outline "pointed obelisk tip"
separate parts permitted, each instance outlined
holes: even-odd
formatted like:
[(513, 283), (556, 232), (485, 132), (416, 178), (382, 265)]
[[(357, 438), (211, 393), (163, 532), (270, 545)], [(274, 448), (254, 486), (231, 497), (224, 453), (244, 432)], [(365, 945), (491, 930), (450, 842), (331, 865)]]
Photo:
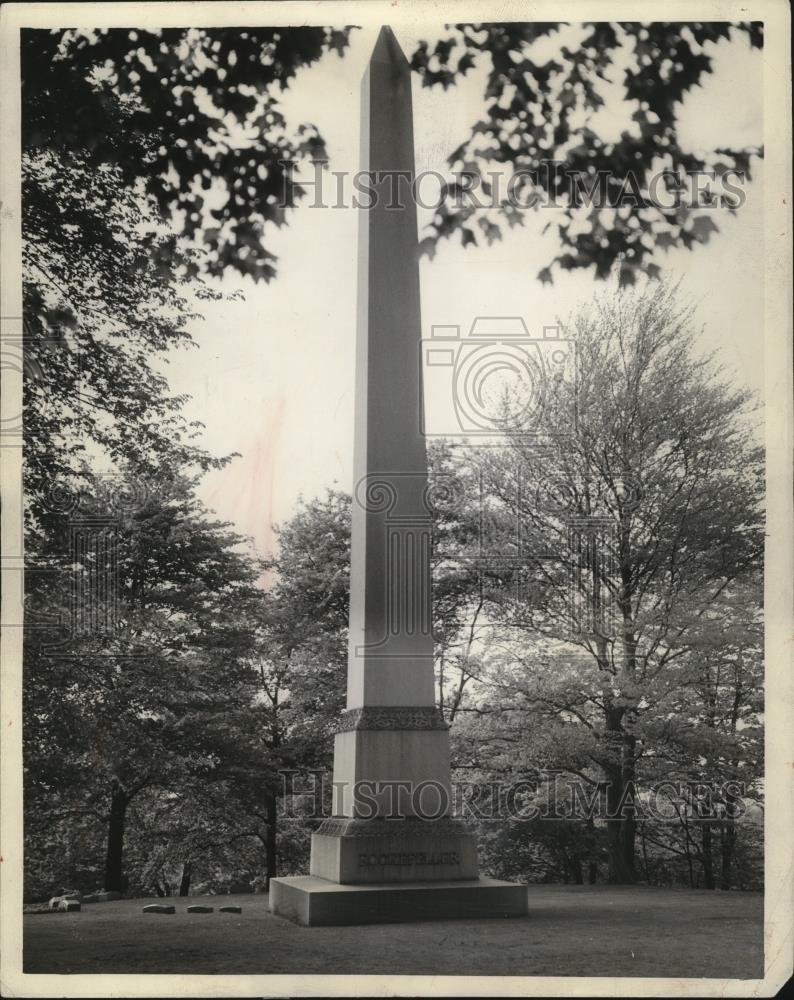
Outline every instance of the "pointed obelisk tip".
[(402, 63), (406, 63), (407, 59), (396, 38), (390, 26), (385, 25), (381, 27), (371, 58), (370, 62)]

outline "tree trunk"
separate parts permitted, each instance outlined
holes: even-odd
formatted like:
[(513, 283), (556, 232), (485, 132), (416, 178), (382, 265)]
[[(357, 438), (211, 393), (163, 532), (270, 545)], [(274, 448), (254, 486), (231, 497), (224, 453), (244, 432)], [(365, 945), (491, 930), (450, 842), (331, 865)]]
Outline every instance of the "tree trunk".
[(265, 800), (266, 834), (265, 850), (266, 854), (266, 887), (269, 891), (270, 879), (277, 876), (277, 857), (276, 853), (277, 837), (277, 801), (275, 795), (267, 793)]
[(688, 868), (689, 886), (691, 888), (695, 888), (693, 862), (692, 857), (692, 853), (690, 849), (690, 844), (691, 840), (687, 824), (684, 821), (684, 827), (685, 837), (684, 844), (685, 856)]
[(591, 885), (595, 885), (597, 881), (598, 867), (598, 863), (594, 861), (590, 861), (588, 868), (588, 883)]
[(183, 867), (179, 889), (179, 897), (185, 897), (189, 896), (189, 892), (191, 879), (191, 865), (190, 861), (186, 861), (183, 865)]
[[(608, 876), (607, 881), (611, 884), (633, 884), (637, 881), (633, 867), (629, 862), (630, 855), (624, 843), (623, 832), (626, 822), (618, 816), (607, 820)], [(607, 794), (608, 805), (612, 797), (616, 808), (621, 799), (622, 788), (616, 787), (613, 793), (610, 788)]]
[(625, 778), (632, 771), (628, 766), (626, 736), (622, 728), (622, 710), (609, 708), (606, 712), (606, 738), (612, 764), (605, 764), (607, 818), (606, 822), (608, 861), (608, 882), (612, 884), (633, 884), (637, 881), (634, 865), (635, 820), (633, 803), (634, 799), (633, 784), (627, 784)]
[(712, 836), (712, 831), (708, 819), (702, 824), (701, 845), (701, 860), (703, 871), (704, 883), (705, 889), (715, 889), (716, 885), (713, 867)]
[(114, 782), (112, 788), (108, 832), (104, 885), (105, 890), (123, 892), (125, 882), (122, 869), (124, 835), (126, 812), (129, 801), (126, 791), (122, 788), (118, 782)]
[(636, 737), (626, 734), (624, 738), (621, 750), (621, 772), (623, 791), (623, 825), (621, 833), (623, 856), (625, 870), (631, 873), (631, 882), (636, 881), (635, 858), (636, 832), (636, 810), (635, 763), (634, 757), (636, 746)]
[(736, 833), (733, 818), (724, 818), (721, 827), (721, 865), (720, 886), (721, 890), (730, 890), (732, 882), (732, 866), (735, 849)]
[(648, 885), (652, 885), (649, 866), (644, 823), (641, 828), (641, 837), (642, 851), (645, 874), (646, 881)]

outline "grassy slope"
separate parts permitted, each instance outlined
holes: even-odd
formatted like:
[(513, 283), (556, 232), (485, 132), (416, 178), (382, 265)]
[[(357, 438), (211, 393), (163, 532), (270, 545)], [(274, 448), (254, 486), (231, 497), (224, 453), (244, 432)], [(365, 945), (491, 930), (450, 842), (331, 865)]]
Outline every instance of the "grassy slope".
[[(763, 896), (756, 893), (727, 893), (646, 888), (530, 886), (530, 918), (508, 920), (450, 921), (356, 927), (300, 928), (268, 914), (266, 895), (226, 896), (168, 900), (178, 911), (172, 916), (142, 914), (142, 905), (159, 900), (130, 900), (86, 906), (80, 914), (29, 915), (24, 918), (25, 973), (133, 973), (260, 974), (277, 973), (622, 976), (761, 978), (763, 961)], [(243, 914), (188, 915), (185, 906), (202, 901), (217, 906), (235, 902), (243, 906)]]

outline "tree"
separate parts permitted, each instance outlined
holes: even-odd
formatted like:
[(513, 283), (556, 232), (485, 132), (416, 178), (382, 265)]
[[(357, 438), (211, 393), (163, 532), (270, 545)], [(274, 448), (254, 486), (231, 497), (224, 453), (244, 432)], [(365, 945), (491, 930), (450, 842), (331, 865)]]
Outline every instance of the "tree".
[[(299, 127), (297, 140), (289, 137), (270, 83), (285, 84), (299, 67), (314, 60), (331, 45), (343, 49), (346, 32), (309, 28), (257, 33), (136, 32), (23, 31), (23, 215), (25, 298), (25, 467), (27, 584), (31, 612), (61, 612), (61, 624), (71, 624), (89, 587), (69, 595), (69, 572), (94, 580), (117, 572), (121, 581), (119, 629), (73, 634), (65, 651), (51, 640), (69, 641), (69, 626), (28, 631), (26, 638), (26, 758), (30, 788), (29, 831), (37, 827), (36, 815), (74, 823), (76, 815), (107, 823), (106, 888), (121, 888), (123, 847), (131, 810), (143, 797), (173, 805), (190, 801), (201, 777), (219, 786), (219, 773), (256, 771), (229, 739), (230, 712), (249, 691), (250, 626), (254, 570), (224, 526), (211, 523), (192, 497), (191, 474), (229, 461), (212, 457), (194, 444), (200, 425), (185, 423), (156, 362), (176, 345), (189, 346), (196, 300), (216, 296), (199, 273), (219, 274), (232, 257), (241, 273), (269, 276), (268, 252), (249, 254), (266, 219), (281, 225), (284, 212), (276, 203), (277, 177), (242, 155), (268, 150), (287, 159), (323, 152), (311, 129)], [(111, 553), (104, 535), (73, 559), (69, 538), (76, 503), (83, 521), (109, 516), (93, 467), (135, 470), (132, 485), (151, 490), (143, 515), (120, 512)], [(210, 165), (228, 180), (230, 197), (197, 238), (196, 218), (204, 200), (183, 172), (173, 185), (173, 162), (206, 183)], [(260, 213), (237, 213), (242, 182), (260, 198)], [(214, 140), (187, 144), (197, 117)], [(85, 109), (79, 121), (61, 113), (65, 104)], [(185, 831), (171, 846), (187, 851), (190, 837)], [(222, 82), (236, 62), (238, 83)], [(212, 107), (212, 92), (223, 97), (225, 108)], [(243, 131), (252, 120), (258, 123), (254, 139)], [(300, 195), (286, 180), (287, 200)], [(107, 622), (108, 607), (92, 610)], [(258, 718), (248, 704), (246, 719)]]
[(232, 739), (234, 711), (239, 711), (249, 669), (244, 656), (251, 642), (239, 609), (250, 602), (257, 569), (251, 559), (237, 550), (241, 539), (212, 519), (193, 496), (194, 482), (164, 472), (141, 493), (139, 479), (118, 483), (115, 498), (101, 481), (79, 499), (81, 506), (62, 518), (61, 533), (48, 537), (53, 569), (63, 570), (32, 580), (29, 596), (32, 611), (67, 611), (49, 627), (28, 634), (25, 661), (25, 723), (26, 809), (35, 822), (70, 823), (62, 807), (66, 796), (82, 814), (102, 815), (106, 841), (104, 888), (119, 890), (124, 888), (123, 847), (131, 806), (146, 790), (157, 789), (189, 795), (191, 783), (211, 780)]
[(670, 823), (652, 832), (656, 844), (701, 865), (704, 887), (728, 889), (734, 884), (732, 868), (740, 829), (751, 830), (762, 802), (763, 750), (763, 669), (762, 580), (751, 577), (727, 587), (704, 617), (704, 627), (694, 636), (684, 660), (678, 688), (666, 700), (679, 724), (657, 722), (652, 738), (655, 760), (649, 762), (665, 778), (677, 778), (687, 790), (679, 809), (684, 844), (670, 845), (666, 836)]
[(259, 763), (246, 782), (240, 774), (237, 795), (247, 813), (261, 822), (264, 833), (266, 884), (279, 873), (279, 845), (286, 833), (279, 826), (279, 801), (289, 787), (288, 773), (329, 768), (333, 730), (345, 700), (349, 591), (350, 497), (330, 489), (325, 496), (301, 504), (290, 519), (277, 528), (278, 552), (265, 565), (271, 578), (249, 663), (252, 673), (251, 701)]
[[(263, 245), (267, 226), (284, 224), (286, 211), (304, 192), (293, 182), (287, 162), (326, 157), (317, 129), (307, 124), (291, 125), (280, 110), (280, 95), (301, 68), (311, 65), (333, 48), (341, 56), (347, 45), (350, 28), (305, 27), (130, 30), (22, 30), (23, 149), (28, 155), (52, 156), (67, 164), (75, 156), (92, 171), (114, 169), (126, 190), (138, 192), (154, 215), (208, 253), (200, 258), (176, 262), (191, 279), (201, 271), (220, 276), (228, 266), (257, 280), (272, 278), (274, 257)], [(226, 196), (217, 206), (207, 194), (219, 185)], [(81, 115), (63, 115), (63, 107), (81, 108)], [(165, 253), (160, 264), (171, 267)]]
[(477, 560), (465, 557), (478, 533), (477, 496), (469, 477), (460, 473), (454, 448), (444, 440), (432, 444), (428, 453), (431, 513), (432, 549), (431, 553), (434, 647), (439, 711), (452, 724), (462, 704), (468, 685), (476, 677), (478, 668), (477, 641), (487, 622), (483, 621), (486, 602)]
[[(761, 156), (761, 148), (733, 149), (720, 147), (704, 157), (682, 149), (677, 134), (678, 113), (685, 97), (711, 70), (714, 44), (744, 35), (754, 49), (763, 46), (763, 23), (694, 22), (588, 22), (572, 27), (562, 22), (455, 24), (433, 47), (422, 41), (411, 61), (426, 86), (450, 87), (486, 58), (490, 63), (485, 92), (486, 109), (463, 144), (448, 155), (449, 168), (460, 176), (444, 187), (444, 200), (434, 216), (422, 248), (432, 256), (438, 241), (459, 232), (464, 247), (484, 238), (489, 245), (502, 237), (503, 226), (522, 224), (527, 210), (540, 204), (560, 207), (552, 222), (562, 249), (538, 275), (541, 282), (552, 282), (554, 265), (567, 270), (593, 266), (596, 278), (606, 279), (619, 261), (621, 281), (633, 284), (640, 273), (658, 278), (661, 268), (652, 260), (656, 250), (707, 242), (717, 227), (710, 212), (692, 212), (708, 203), (693, 194), (691, 178), (700, 175), (701, 190), (706, 175), (734, 182), (733, 189), (726, 187), (720, 203), (733, 212), (737, 206), (736, 180), (749, 179), (752, 156)], [(596, 115), (604, 105), (603, 88), (626, 55), (629, 61), (623, 72), (624, 103), (631, 111), (631, 123), (615, 142), (603, 134)], [(496, 174), (507, 167), (511, 178), (500, 190), (496, 186)]]
[[(109, 794), (105, 882), (112, 889), (122, 884), (122, 851), (131, 809), (144, 796), (184, 813), (201, 776), (218, 788), (219, 772), (254, 775), (262, 757), (243, 761), (221, 726), (210, 732), (213, 713), (192, 712), (187, 706), (195, 697), (213, 698), (213, 669), (227, 682), (226, 701), (214, 705), (228, 728), (232, 707), (252, 686), (238, 670), (240, 651), (256, 630), (239, 628), (251, 606), (252, 566), (233, 549), (239, 542), (196, 509), (187, 475), (224, 464), (194, 444), (200, 425), (185, 422), (156, 361), (175, 346), (190, 346), (189, 327), (202, 297), (217, 297), (199, 273), (219, 274), (232, 256), (243, 274), (268, 274), (267, 253), (248, 255), (266, 218), (281, 225), (284, 213), (271, 192), (283, 189), (265, 169), (252, 170), (242, 151), (298, 158), (323, 152), (311, 129), (301, 127), (292, 141), (270, 84), (285, 84), (298, 67), (317, 59), (330, 44), (343, 49), (346, 32), (300, 29), (257, 33), (135, 32), (27, 32), (22, 33), (25, 317), (25, 483), (30, 609), (61, 610), (63, 622), (71, 615), (68, 587), (70, 503), (106, 516), (88, 461), (118, 470), (129, 466), (161, 502), (147, 517), (127, 519), (118, 540), (126, 560), (118, 569), (123, 585), (123, 628), (108, 635), (80, 635), (66, 653), (27, 638), (26, 673), (30, 799), (51, 819), (56, 775), (69, 775), (83, 814), (102, 815), (102, 797)], [(204, 197), (164, 168), (175, 162), (206, 182), (210, 166), (228, 181), (230, 198), (198, 240), (190, 224)], [(260, 212), (236, 214), (242, 182), (256, 186)], [(180, 155), (197, 117), (215, 139)], [(94, 737), (93, 786), (86, 788), (83, 768), (90, 734)], [(185, 684), (185, 718), (175, 723), (174, 684)], [(78, 121), (60, 113), (65, 102), (87, 111)], [(47, 707), (56, 685), (64, 684), (71, 696)], [(187, 852), (189, 836), (174, 836), (170, 847)], [(195, 756), (186, 753), (187, 730), (194, 724)], [(237, 60), (238, 84), (222, 82)], [(225, 108), (213, 108), (208, 88), (224, 99)], [(102, 734), (109, 727), (122, 730), (116, 741)], [(258, 122), (254, 138), (243, 131), (251, 121)], [(286, 180), (288, 200), (301, 194)], [(206, 559), (217, 560), (217, 572), (208, 574)], [(259, 718), (249, 703), (245, 720)], [(98, 567), (82, 566), (89, 578)], [(180, 225), (174, 218), (190, 209)]]
[[(679, 687), (692, 684), (692, 672), (705, 670), (704, 649), (710, 659), (737, 655), (714, 640), (736, 617), (730, 603), (758, 570), (762, 551), (762, 455), (750, 419), (751, 395), (724, 382), (713, 357), (698, 358), (692, 350), (691, 312), (678, 303), (675, 288), (661, 285), (601, 298), (577, 316), (569, 332), (578, 352), (577, 384), (561, 381), (545, 394), (545, 405), (533, 434), (509, 436), (505, 450), (484, 449), (468, 459), (481, 479), (487, 517), (501, 529), (503, 548), (513, 544), (513, 566), (495, 565), (491, 572), (499, 598), (501, 623), (524, 637), (525, 651), (508, 648), (501, 659), (499, 683), (514, 706), (518, 695), (556, 719), (560, 731), (582, 726), (586, 742), (571, 749), (598, 768), (605, 793), (611, 881), (635, 879), (636, 777), (639, 760), (654, 752), (654, 729), (673, 707)], [(758, 613), (751, 604), (741, 610), (747, 621)], [(586, 773), (571, 761), (567, 766), (578, 773)]]
[(175, 236), (164, 233), (159, 220), (125, 184), (118, 166), (92, 167), (85, 152), (56, 153), (23, 150), (24, 422), (24, 482), (29, 551), (53, 515), (57, 518), (57, 491), (79, 490), (89, 458), (95, 470), (131, 463), (143, 474), (154, 475), (159, 467), (205, 469), (222, 466), (227, 459), (214, 459), (194, 443), (201, 425), (187, 423), (179, 412), (185, 399), (172, 395), (157, 362), (174, 348), (191, 346), (189, 326), (197, 316), (195, 305), (203, 297), (218, 297), (196, 278), (189, 293), (174, 270), (195, 256), (179, 246)]
[[(87, 455), (112, 467), (124, 459), (152, 472), (165, 462), (175, 469), (217, 467), (229, 459), (211, 457), (194, 443), (201, 425), (187, 423), (179, 413), (184, 400), (172, 395), (157, 362), (175, 348), (191, 346), (190, 327), (202, 299), (220, 297), (201, 275), (220, 275), (228, 266), (255, 279), (272, 277), (272, 257), (261, 242), (266, 225), (284, 223), (285, 207), (301, 197), (282, 163), (323, 155), (322, 143), (311, 126), (290, 127), (279, 110), (278, 88), (330, 48), (344, 51), (348, 29), (293, 28), (240, 31), (25, 30), (21, 31), (24, 321), (25, 492), (28, 542), (49, 516), (50, 489), (71, 488)], [(219, 187), (228, 195), (215, 209), (207, 199), (219, 197)], [(81, 115), (63, 115), (63, 107), (80, 107)]]

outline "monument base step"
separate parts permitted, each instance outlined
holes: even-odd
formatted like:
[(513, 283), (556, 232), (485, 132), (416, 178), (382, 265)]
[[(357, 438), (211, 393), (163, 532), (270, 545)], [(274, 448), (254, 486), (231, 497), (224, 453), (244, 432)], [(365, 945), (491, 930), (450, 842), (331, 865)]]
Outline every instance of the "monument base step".
[(444, 919), (472, 919), (527, 916), (528, 911), (528, 886), (482, 877), (475, 880), (441, 881), (423, 883), (339, 884), (314, 876), (297, 876), (272, 879), (270, 883), (270, 912), (305, 926), (344, 925)]

